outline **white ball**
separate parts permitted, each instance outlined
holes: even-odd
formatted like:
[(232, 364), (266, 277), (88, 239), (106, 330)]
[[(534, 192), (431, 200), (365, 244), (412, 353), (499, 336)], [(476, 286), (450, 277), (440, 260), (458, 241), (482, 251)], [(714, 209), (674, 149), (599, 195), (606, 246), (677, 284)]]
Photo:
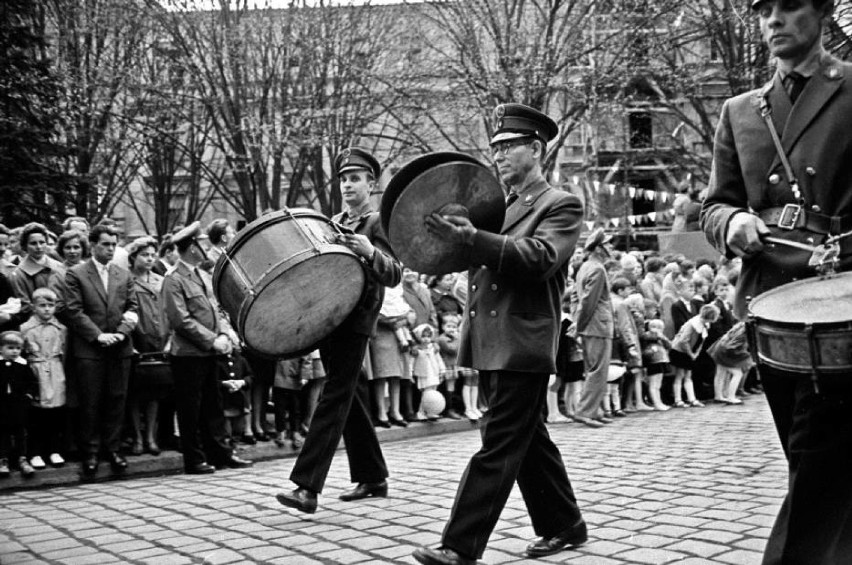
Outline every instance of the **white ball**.
[(443, 412), (446, 406), (445, 400), (442, 394), (436, 390), (427, 390), (422, 393), (421, 400), (421, 405), (424, 412), (427, 417), (437, 417)]

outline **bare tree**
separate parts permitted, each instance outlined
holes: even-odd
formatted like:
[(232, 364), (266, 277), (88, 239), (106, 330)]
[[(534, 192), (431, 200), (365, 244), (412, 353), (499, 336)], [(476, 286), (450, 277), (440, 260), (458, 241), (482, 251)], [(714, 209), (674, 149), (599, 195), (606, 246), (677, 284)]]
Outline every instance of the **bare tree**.
[(146, 36), (144, 12), (136, 1), (125, 0), (46, 0), (46, 29), (52, 48), (51, 55), (64, 92), (60, 102), (64, 120), (63, 140), (69, 148), (69, 155), (62, 165), (67, 173), (76, 177), (77, 182), (71, 194), (56, 197), (55, 204), (59, 214), (64, 215), (69, 205), (79, 214), (96, 219), (109, 212), (128, 187), (137, 165), (125, 158), (133, 141), (127, 137), (130, 132), (128, 122), (138, 109), (141, 100), (127, 92)]
[[(599, 86), (611, 83), (620, 69), (620, 55), (626, 48), (621, 29), (598, 28), (598, 2), (575, 0), (473, 0), (462, 2), (440, 0), (423, 5), (422, 11), (436, 28), (436, 39), (430, 47), (434, 53), (436, 63), (448, 79), (445, 90), (451, 100), (441, 97), (433, 102), (444, 108), (452, 104), (452, 110), (473, 125), (467, 134), (480, 140), (493, 132), (492, 111), (501, 102), (520, 102), (546, 111), (555, 118), (561, 130), (545, 159), (546, 170), (553, 169), (559, 151), (570, 133), (581, 123), (585, 113), (594, 100)], [(443, 137), (460, 148), (481, 147), (481, 141), (459, 138), (460, 131)], [(634, 25), (647, 25), (660, 15), (654, 10), (646, 10)], [(441, 112), (432, 123), (441, 130)]]

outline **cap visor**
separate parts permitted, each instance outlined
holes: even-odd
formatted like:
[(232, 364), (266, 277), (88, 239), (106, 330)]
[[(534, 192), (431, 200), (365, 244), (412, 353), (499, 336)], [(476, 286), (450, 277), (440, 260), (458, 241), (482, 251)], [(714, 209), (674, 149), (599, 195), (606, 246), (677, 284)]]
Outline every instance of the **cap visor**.
[(340, 168), (337, 173), (339, 175), (346, 172), (354, 170), (363, 170), (368, 172), (372, 172), (370, 169), (364, 166), (355, 164), (349, 164), (351, 165), (346, 165)]
[(510, 132), (504, 132), (496, 134), (490, 141), (490, 145), (504, 141), (523, 138), (531, 137), (531, 134), (526, 133)]

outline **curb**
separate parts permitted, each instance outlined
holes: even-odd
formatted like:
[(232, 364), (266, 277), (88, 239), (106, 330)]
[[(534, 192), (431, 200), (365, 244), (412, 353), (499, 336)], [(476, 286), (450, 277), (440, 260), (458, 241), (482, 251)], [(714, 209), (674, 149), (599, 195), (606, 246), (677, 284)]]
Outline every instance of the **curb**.
[[(48, 468), (36, 471), (33, 477), (24, 480), (16, 470), (9, 478), (0, 479), (0, 496), (24, 490), (32, 490), (64, 486), (75, 486), (110, 481), (183, 474), (182, 454), (174, 451), (165, 451), (157, 456), (147, 454), (136, 456), (128, 456), (128, 471), (121, 475), (112, 475), (108, 465), (102, 462), (95, 477), (83, 479), (78, 462), (71, 461), (61, 468)], [(407, 428), (377, 428), (376, 433), (381, 444), (430, 436), (474, 430), (478, 428), (480, 424), (465, 419), (459, 420), (442, 419), (436, 422), (410, 423)], [(297, 457), (298, 452), (289, 446), (279, 447), (272, 441), (252, 445), (240, 445), (237, 449), (239, 456), (257, 462)]]

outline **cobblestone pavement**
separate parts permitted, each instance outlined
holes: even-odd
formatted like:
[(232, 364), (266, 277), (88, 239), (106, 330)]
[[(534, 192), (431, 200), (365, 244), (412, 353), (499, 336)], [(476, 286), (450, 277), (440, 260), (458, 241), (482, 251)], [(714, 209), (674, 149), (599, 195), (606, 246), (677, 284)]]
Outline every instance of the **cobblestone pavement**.
[[(292, 487), (286, 479), (294, 459), (262, 462), (247, 470), (220, 471), (213, 475), (145, 478), (14, 493), (0, 496), (0, 563), (138, 564), (313, 563), (414, 563), (410, 555), (417, 546), (437, 544), (461, 474), (469, 456), (478, 448), (478, 432), (471, 431), (384, 444), (384, 450), (392, 474), (390, 498), (347, 504), (335, 498), (349, 486), (346, 458), (339, 452), (316, 514), (308, 516), (286, 510), (273, 499), (276, 491)], [(561, 451), (591, 532), (587, 545), (537, 562), (587, 564), (757, 564), (785, 489), (786, 468), (763, 396), (752, 396), (741, 406), (712, 406), (632, 415), (602, 429), (589, 429), (576, 424), (554, 424), (550, 430)], [(536, 562), (523, 559), (523, 550), (533, 535), (520, 495), (515, 488), (481, 562), (493, 564)]]

